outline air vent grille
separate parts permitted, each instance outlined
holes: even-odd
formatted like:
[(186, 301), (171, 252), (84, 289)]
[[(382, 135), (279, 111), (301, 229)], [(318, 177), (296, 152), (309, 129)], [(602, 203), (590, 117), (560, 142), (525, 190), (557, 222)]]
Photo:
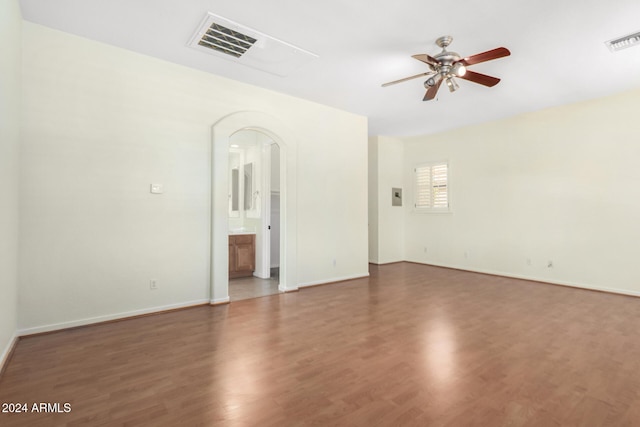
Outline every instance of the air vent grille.
[(208, 12), (203, 19), (188, 43), (189, 46), (209, 55), (279, 76), (286, 76), (319, 57), (315, 54), (249, 27), (240, 24), (224, 17)]
[(640, 45), (640, 32), (635, 33), (621, 37), (605, 42), (610, 51), (613, 52), (621, 50), (630, 47)]
[(201, 46), (221, 52), (238, 58), (244, 54), (257, 40), (252, 37), (233, 30), (213, 22), (197, 43)]

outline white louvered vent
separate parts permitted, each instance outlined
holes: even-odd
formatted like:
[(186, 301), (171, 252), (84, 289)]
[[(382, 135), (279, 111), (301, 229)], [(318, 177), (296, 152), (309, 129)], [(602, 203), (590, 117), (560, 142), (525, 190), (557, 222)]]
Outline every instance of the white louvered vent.
[(208, 12), (189, 43), (191, 47), (206, 53), (280, 76), (286, 76), (310, 61), (318, 57), (317, 55), (248, 27), (241, 25), (223, 17)]
[(257, 40), (256, 39), (213, 22), (200, 38), (197, 45), (210, 49), (238, 58), (244, 54)]
[(605, 43), (611, 52), (619, 51), (626, 48), (640, 45), (640, 32), (624, 36), (605, 42)]

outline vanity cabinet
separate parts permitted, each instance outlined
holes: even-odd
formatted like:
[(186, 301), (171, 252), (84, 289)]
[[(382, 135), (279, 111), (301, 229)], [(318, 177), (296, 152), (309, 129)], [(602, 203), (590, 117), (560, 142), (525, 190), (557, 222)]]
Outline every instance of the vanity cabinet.
[(229, 235), (229, 278), (245, 277), (252, 276), (255, 269), (255, 234), (241, 234), (239, 235)]

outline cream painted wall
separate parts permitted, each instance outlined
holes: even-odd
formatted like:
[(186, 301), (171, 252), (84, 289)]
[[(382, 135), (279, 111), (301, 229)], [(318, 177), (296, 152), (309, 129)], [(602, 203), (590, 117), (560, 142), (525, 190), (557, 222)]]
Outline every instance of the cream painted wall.
[(408, 203), (405, 195), (402, 207), (392, 206), (391, 192), (393, 188), (401, 188), (405, 193), (404, 176), (404, 147), (402, 139), (381, 136), (369, 137), (369, 167), (375, 171), (370, 171), (370, 181), (369, 185), (370, 197), (370, 262), (381, 264), (395, 262), (404, 260), (404, 213)]
[(306, 142), (298, 145), (298, 220), (297, 224), (299, 253), (297, 275), (300, 286), (324, 283), (327, 273), (336, 280), (359, 277), (368, 275), (367, 186), (367, 135), (366, 118), (359, 119), (362, 126), (354, 126), (353, 120), (346, 115), (341, 118), (334, 117), (329, 109), (318, 111), (316, 116), (310, 118), (317, 128), (314, 133), (315, 143)]
[(0, 50), (2, 57), (0, 64), (0, 234), (0, 368), (14, 339), (17, 327), (18, 256), (19, 201), (18, 197), (19, 179), (20, 100), (21, 42), (21, 30), (22, 20), (17, 0), (0, 0)]
[(379, 257), (379, 252), (378, 229), (379, 225), (378, 208), (379, 199), (378, 194), (378, 137), (374, 136), (368, 138), (368, 225), (369, 253), (369, 262), (377, 264)]
[(640, 295), (640, 274), (636, 268), (638, 242), (640, 238), (640, 167), (640, 125), (636, 116), (640, 106), (640, 90), (605, 98), (546, 110), (432, 136), (405, 138), (405, 187), (412, 192), (412, 168), (416, 163), (449, 159), (452, 214), (417, 214), (408, 209), (405, 214), (407, 260), (426, 263)]
[[(19, 327), (24, 332), (35, 332), (170, 307), (209, 301), (211, 170), (211, 125), (235, 111), (263, 111), (287, 123), (298, 139), (297, 174), (297, 272), (299, 284), (332, 281), (346, 276), (367, 275), (366, 186), (367, 121), (363, 117), (225, 79), (25, 22), (24, 27), (24, 139), (21, 244), (21, 284)], [(166, 192), (159, 196), (148, 193), (150, 183), (164, 183)], [(149, 291), (149, 279), (158, 279), (158, 290)], [(213, 215), (227, 215), (226, 209)]]

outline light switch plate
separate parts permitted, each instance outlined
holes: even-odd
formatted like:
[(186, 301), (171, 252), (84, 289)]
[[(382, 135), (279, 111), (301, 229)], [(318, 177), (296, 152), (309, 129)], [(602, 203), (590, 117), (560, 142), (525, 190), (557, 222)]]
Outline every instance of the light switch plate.
[(161, 184), (151, 184), (150, 192), (154, 194), (162, 194), (163, 192), (163, 185)]
[(402, 189), (400, 188), (392, 188), (392, 206), (402, 206)]

